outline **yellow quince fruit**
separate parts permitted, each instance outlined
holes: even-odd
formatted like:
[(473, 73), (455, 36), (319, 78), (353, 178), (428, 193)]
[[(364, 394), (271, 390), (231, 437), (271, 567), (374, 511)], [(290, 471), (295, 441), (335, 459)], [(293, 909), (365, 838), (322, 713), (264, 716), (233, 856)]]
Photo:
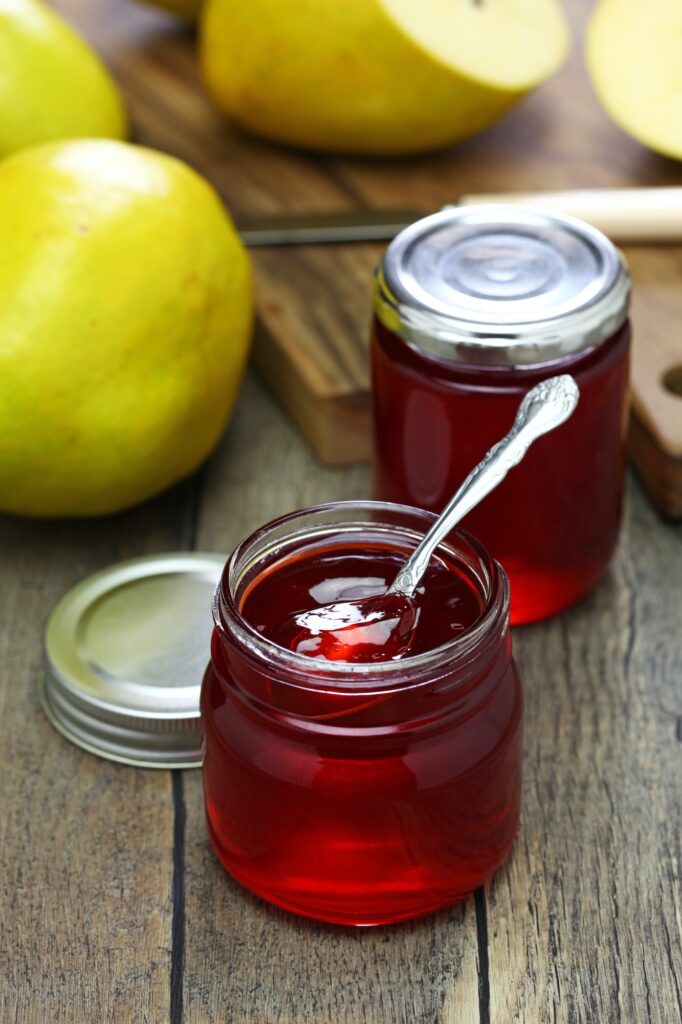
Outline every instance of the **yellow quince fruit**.
[(559, 68), (567, 53), (569, 36), (563, 12), (557, 0), (336, 0), (248, 0), (207, 0), (200, 21), (200, 53), (206, 85), (225, 114), (246, 129), (280, 141), (314, 149), (385, 155), (416, 153), (447, 145), (484, 129)]
[(93, 137), (124, 138), (127, 133), (127, 118), (117, 86), (97, 55), (78, 33), (42, 0), (0, 0), (0, 157), (37, 143), (64, 138)]
[(247, 354), (252, 318), (252, 288), (249, 258), (213, 187), (182, 162), (156, 152), (121, 142), (93, 140), (48, 144), (23, 151), (0, 162), (0, 221), (4, 231), (0, 252), (0, 511), (33, 516), (88, 516), (115, 512), (150, 497), (196, 469), (220, 438), (237, 394)]
[(673, 158), (682, 159), (682, 3), (678, 0), (653, 0), (645, 4), (640, 0), (600, 0), (590, 18), (586, 39), (586, 63), (595, 90), (606, 111), (623, 130), (649, 148)]

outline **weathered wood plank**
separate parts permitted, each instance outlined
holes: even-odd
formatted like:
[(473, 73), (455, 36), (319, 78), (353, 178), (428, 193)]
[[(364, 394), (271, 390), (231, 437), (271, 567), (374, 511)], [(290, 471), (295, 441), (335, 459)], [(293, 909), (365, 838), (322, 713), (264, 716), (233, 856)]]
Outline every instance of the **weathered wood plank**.
[(510, 864), (487, 888), (490, 946), (491, 1016), (492, 1021), (573, 1024), (601, 1021), (666, 1024), (682, 1018), (682, 954), (680, 874), (680, 835), (682, 831), (682, 748), (675, 728), (682, 712), (682, 529), (662, 524), (635, 486), (631, 485), (621, 543), (611, 573), (591, 599), (554, 622), (516, 631), (516, 650), (526, 689), (526, 724), (524, 805), (521, 835)]
[(125, 557), (187, 545), (195, 484), (190, 484), (134, 512), (99, 521), (52, 523), (0, 519), (0, 717), (0, 764), (2, 768), (2, 813), (0, 817), (0, 1020), (5, 1024), (84, 1024), (91, 1021), (151, 1024), (168, 1021), (171, 932), (171, 890), (173, 810), (169, 772), (136, 771), (101, 760), (72, 746), (49, 725), (39, 706), (35, 687), (42, 669), (42, 632), (47, 615), (62, 592), (86, 574)]

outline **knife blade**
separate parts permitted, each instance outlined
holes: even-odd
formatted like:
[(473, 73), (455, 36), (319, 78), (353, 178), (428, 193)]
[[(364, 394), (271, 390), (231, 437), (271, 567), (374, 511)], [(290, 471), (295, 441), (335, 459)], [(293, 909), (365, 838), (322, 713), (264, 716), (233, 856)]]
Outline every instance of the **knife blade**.
[(426, 215), (428, 211), (412, 209), (369, 209), (324, 213), (308, 213), (276, 215), (243, 219), (237, 225), (243, 241), (248, 247), (308, 244), (382, 241), (392, 239), (406, 226)]
[[(575, 216), (602, 230), (616, 242), (645, 243), (682, 243), (682, 187), (574, 190), (559, 192), (495, 193), (464, 195), (453, 205), (460, 206), (497, 203), (531, 205)], [(410, 224), (428, 214), (429, 210), (388, 208), (384, 209), (365, 209), (324, 213), (291, 213), (243, 219), (238, 223), (238, 229), (245, 244), (250, 247), (388, 241)]]

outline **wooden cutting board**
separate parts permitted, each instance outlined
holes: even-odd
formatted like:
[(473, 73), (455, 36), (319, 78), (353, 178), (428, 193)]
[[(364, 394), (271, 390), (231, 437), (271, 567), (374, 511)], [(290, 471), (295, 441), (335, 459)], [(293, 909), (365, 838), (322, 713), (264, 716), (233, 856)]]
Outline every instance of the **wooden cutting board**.
[[(614, 126), (600, 109), (584, 72), (579, 40), (591, 0), (571, 0), (576, 39), (572, 60), (562, 72), (489, 131), (440, 155), (400, 161), (352, 160), (300, 154), (246, 137), (230, 127), (213, 108), (199, 81), (193, 35), (162, 13), (117, 0), (58, 0), (57, 6), (89, 36), (115, 72), (128, 102), (137, 140), (182, 157), (208, 177), (222, 194), (236, 219), (277, 212), (346, 210), (371, 207), (435, 209), (467, 192), (682, 184), (682, 166), (648, 152)], [(257, 278), (259, 323), (253, 352), (256, 364), (323, 462), (342, 463), (370, 457), (370, 401), (367, 342), (371, 303), (371, 272), (382, 246), (364, 244), (252, 250)], [(665, 515), (682, 516), (682, 247), (628, 249), (635, 284), (634, 303), (633, 412), (630, 439), (631, 456), (656, 505)]]

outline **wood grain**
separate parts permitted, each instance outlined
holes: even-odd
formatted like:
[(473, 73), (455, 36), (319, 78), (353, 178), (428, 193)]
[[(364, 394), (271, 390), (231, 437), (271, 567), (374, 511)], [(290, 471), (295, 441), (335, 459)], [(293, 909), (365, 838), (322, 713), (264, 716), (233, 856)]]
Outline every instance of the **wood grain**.
[(0, 518), (0, 627), (0, 757), (3, 803), (0, 819), (0, 1020), (5, 1024), (36, 1024), (41, 1021), (81, 1024), (92, 1021), (144, 1024), (167, 1020), (171, 951), (173, 806), (169, 773), (130, 770), (98, 759), (68, 744), (48, 723), (39, 707), (36, 685), (42, 670), (42, 632), (50, 609), (65, 590), (87, 574), (128, 556), (187, 546), (190, 538), (194, 484), (189, 484), (161, 500), (129, 514), (89, 523), (44, 523)]
[[(682, 519), (682, 329), (682, 249), (662, 248), (631, 249), (629, 257), (635, 283), (633, 298), (633, 319), (639, 338), (633, 349), (633, 415), (630, 422), (629, 445), (630, 456), (648, 493), (661, 513), (670, 518)], [(665, 385), (667, 377), (675, 384), (674, 389)]]
[[(526, 750), (523, 824), (520, 844), (510, 865), (489, 885), (491, 1020), (515, 1022), (674, 1021), (682, 1015), (679, 870), (681, 815), (682, 752), (677, 729), (681, 711), (679, 619), (682, 602), (680, 530), (662, 526), (637, 489), (630, 487), (625, 525), (613, 570), (591, 599), (552, 623), (515, 633), (516, 654), (526, 687)], [(672, 571), (661, 571), (667, 557)]]
[(669, 519), (682, 519), (682, 456), (676, 456), (665, 450), (647, 429), (642, 420), (632, 416), (628, 436), (630, 456), (636, 467), (643, 484), (661, 514)]

